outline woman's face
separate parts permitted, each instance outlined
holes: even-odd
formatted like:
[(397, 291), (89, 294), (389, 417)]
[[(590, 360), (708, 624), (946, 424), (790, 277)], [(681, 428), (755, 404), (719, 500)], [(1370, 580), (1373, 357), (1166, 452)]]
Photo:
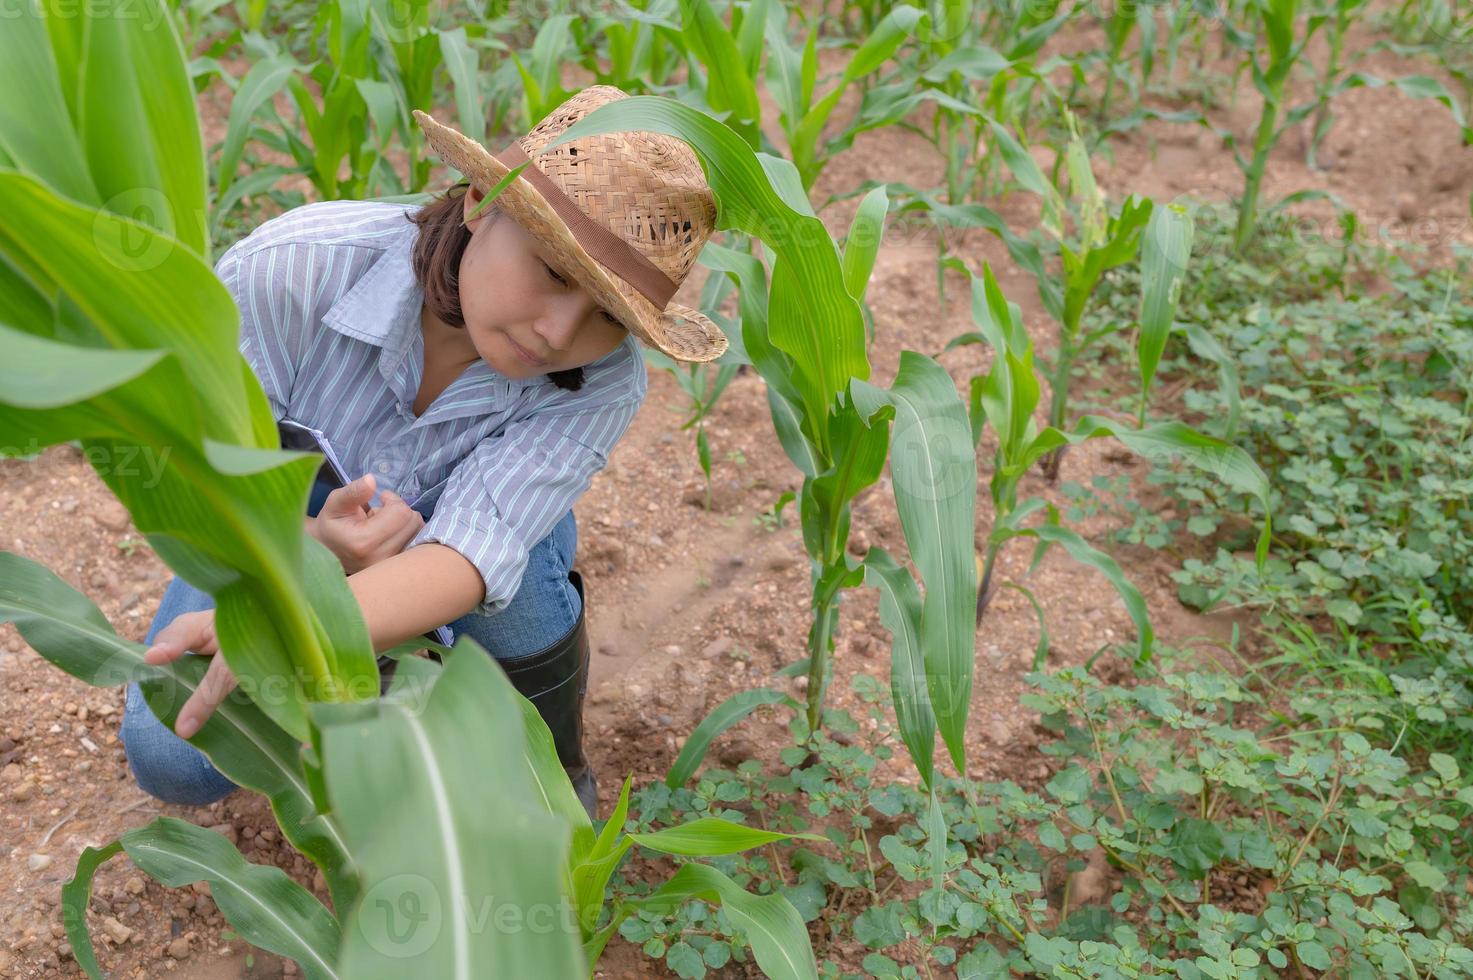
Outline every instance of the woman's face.
[[(606, 313), (584, 288), (547, 264), (551, 252), (510, 217), (485, 212), (467, 223), (472, 236), (464, 251), (459, 272), (461, 309), (469, 337), (483, 360), (507, 377), (525, 378), (585, 366), (612, 352), (629, 334), (610, 313)], [(469, 215), (483, 199), (483, 192), (471, 186), (465, 194), (465, 214)], [(523, 352), (540, 360), (530, 364)]]

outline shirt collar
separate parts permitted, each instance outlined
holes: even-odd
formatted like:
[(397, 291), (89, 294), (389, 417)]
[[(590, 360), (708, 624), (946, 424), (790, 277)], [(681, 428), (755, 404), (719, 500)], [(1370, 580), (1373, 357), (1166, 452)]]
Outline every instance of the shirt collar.
[(409, 327), (418, 325), (418, 315), (423, 302), (423, 293), (413, 273), (411, 258), (417, 227), (407, 222), (402, 230), (394, 236), (387, 247), (346, 293), (339, 298), (323, 317), (323, 323), (345, 335), (380, 347), (392, 355), (401, 355), (409, 347), (412, 337)]

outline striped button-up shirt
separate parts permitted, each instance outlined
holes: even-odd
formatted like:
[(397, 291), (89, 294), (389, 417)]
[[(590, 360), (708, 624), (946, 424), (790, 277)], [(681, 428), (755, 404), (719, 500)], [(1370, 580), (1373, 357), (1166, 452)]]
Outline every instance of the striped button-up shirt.
[[(416, 206), (389, 202), (341, 201), (310, 203), (270, 219), (221, 255), (215, 270), (235, 298), (242, 315), (240, 347), (262, 385), (277, 418), (287, 417), (323, 431), (352, 477), (372, 472), (379, 486), (435, 506), (433, 514), (407, 547), (434, 541), (452, 548), (476, 565), (486, 592), (473, 612), (490, 615), (503, 609), (518, 591), (530, 549), (568, 512), (629, 426), (646, 394), (647, 380), (639, 343), (632, 334), (609, 354), (584, 368), (584, 386), (577, 392), (560, 388), (544, 375), (510, 379), (477, 359), (416, 418), (412, 409), (422, 378), (424, 348), (420, 322), (423, 299), (410, 260), (418, 229), (407, 218)], [(470, 286), (494, 291), (494, 282)]]

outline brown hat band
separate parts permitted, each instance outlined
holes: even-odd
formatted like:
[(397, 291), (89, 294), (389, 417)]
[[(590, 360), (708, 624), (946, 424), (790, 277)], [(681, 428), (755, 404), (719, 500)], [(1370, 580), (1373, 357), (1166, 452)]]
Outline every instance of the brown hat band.
[[(534, 163), (521, 172), (538, 191), (568, 227), (574, 237), (591, 256), (642, 294), (662, 312), (679, 287), (665, 273), (623, 239), (592, 219), (541, 170)], [(497, 156), (497, 160), (511, 169), (530, 159), (519, 143), (514, 142)]]

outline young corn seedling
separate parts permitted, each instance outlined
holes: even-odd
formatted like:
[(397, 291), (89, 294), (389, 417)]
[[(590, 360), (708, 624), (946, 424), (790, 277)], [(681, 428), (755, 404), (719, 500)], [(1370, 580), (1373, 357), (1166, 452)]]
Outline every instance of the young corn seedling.
[(644, 89), (655, 90), (667, 86), (671, 75), (682, 59), (678, 22), (666, 17), (666, 11), (674, 12), (675, 4), (657, 1), (649, 4), (631, 4), (613, 14), (594, 13), (590, 35), (604, 38), (602, 50), (587, 50), (583, 66), (593, 73), (597, 83), (616, 85), (632, 93)]
[[(1196, 431), (1177, 421), (1138, 427), (1099, 416), (1086, 415), (1069, 431), (1050, 425), (1039, 427), (1034, 417), (1040, 398), (1041, 383), (1035, 370), (1032, 343), (1023, 326), (1019, 308), (1004, 297), (988, 265), (984, 265), (983, 276), (972, 278), (972, 317), (980, 331), (955, 338), (947, 346), (985, 342), (996, 355), (987, 374), (972, 379), (969, 406), (972, 439), (977, 443), (990, 424), (997, 440), (990, 489), (995, 516), (988, 536), (975, 612), (979, 622), (998, 586), (993, 582), (997, 558), (1008, 541), (1022, 537), (1036, 541), (1030, 572), (1051, 546), (1061, 546), (1073, 558), (1100, 571), (1115, 588), (1137, 628), (1137, 661), (1150, 658), (1154, 635), (1143, 598), (1113, 558), (1094, 548), (1078, 533), (1062, 525), (1057, 508), (1041, 499), (1018, 500), (1021, 477), (1041, 458), (1061, 446), (1109, 436), (1137, 454), (1153, 459), (1177, 459), (1207, 471), (1235, 488), (1256, 496), (1266, 512), (1257, 550), (1259, 565), (1266, 559), (1271, 528), (1267, 477), (1243, 450)], [(1048, 649), (1048, 634), (1041, 605), (1022, 584), (1006, 583), (1028, 597), (1040, 619), (1040, 643), (1035, 653), (1035, 668), (1041, 668)], [(1030, 525), (1024, 521), (1042, 510), (1043, 522)]]
[(754, 150), (765, 147), (760, 128), (760, 111), (756, 81), (759, 74), (769, 7), (782, 5), (760, 0), (744, 7), (733, 4), (730, 9), (732, 22), (728, 28), (710, 0), (680, 0), (680, 39), (688, 68), (688, 95), (714, 115), (720, 118)]
[(874, 112), (866, 101), (858, 113), (838, 134), (826, 140), (822, 137), (842, 96), (850, 86), (863, 81), (888, 61), (928, 15), (916, 7), (901, 5), (888, 11), (850, 57), (837, 81), (820, 98), (815, 96), (817, 65), (816, 47), (818, 32), (810, 28), (801, 53), (789, 43), (788, 10), (783, 4), (773, 4), (766, 28), (767, 81), (778, 105), (780, 122), (804, 191), (808, 192), (832, 157), (852, 144), (858, 133), (895, 121), (893, 112)]
[[(1268, 159), (1284, 132), (1313, 113), (1318, 117), (1310, 143), (1315, 146), (1329, 123), (1328, 104), (1339, 93), (1360, 86), (1379, 87), (1387, 83), (1378, 77), (1357, 71), (1337, 81), (1332, 77), (1339, 69), (1339, 48), (1333, 34), (1352, 18), (1355, 4), (1339, 2), (1332, 6), (1333, 14), (1314, 12), (1299, 25), (1299, 0), (1250, 0), (1247, 6), (1262, 32), (1231, 32), (1228, 37), (1245, 50), (1245, 63), (1250, 70), (1255, 87), (1263, 97), (1263, 106), (1253, 140), (1251, 159), (1238, 152), (1232, 133), (1216, 130), (1233, 149), (1235, 161), (1246, 176), (1233, 240), (1235, 254), (1242, 255), (1252, 239), (1258, 216), (1258, 199)], [(1331, 59), (1312, 101), (1289, 108), (1285, 104), (1290, 77), (1313, 37), (1327, 23), (1332, 24)], [(1473, 129), (1468, 126), (1461, 106), (1440, 82), (1426, 75), (1409, 75), (1391, 81), (1405, 96), (1434, 99), (1448, 108), (1461, 131), (1464, 145), (1473, 144)], [(1324, 192), (1311, 190), (1292, 193), (1272, 206), (1276, 209), (1298, 201), (1329, 196)]]
[[(1068, 198), (1061, 189), (1056, 165), (1054, 180), (1046, 179), (1036, 161), (1007, 129), (994, 123), (995, 146), (1022, 186), (1043, 199), (1042, 227), (1056, 241), (1062, 267), (1062, 290), (1051, 276), (1038, 276), (1039, 292), (1046, 308), (1060, 323), (1060, 344), (1048, 369), (1050, 396), (1048, 422), (1055, 430), (1066, 426), (1071, 378), (1078, 359), (1090, 346), (1102, 338), (1135, 326), (1129, 323), (1112, 323), (1089, 333), (1082, 332), (1082, 316), (1103, 273), (1141, 257), (1143, 270), (1139, 323), (1138, 367), (1141, 384), (1139, 421), (1144, 422), (1145, 401), (1174, 315), (1180, 286), (1191, 252), (1193, 222), (1182, 206), (1156, 208), (1150, 200), (1132, 195), (1111, 215), (1102, 190), (1096, 185), (1085, 145), (1075, 128), (1073, 116), (1066, 113), (1072, 134), (1061, 160), (1068, 179)], [(1045, 476), (1056, 482), (1065, 445), (1059, 445), (1043, 459)], [(952, 266), (970, 274), (963, 263), (948, 259)], [(1073, 228), (1065, 227), (1066, 214)]]
[[(705, 478), (705, 509), (710, 512), (712, 505), (712, 458), (705, 422), (726, 387), (746, 360), (740, 344), (736, 343), (715, 363), (679, 363), (662, 352), (646, 346), (643, 353), (646, 361), (670, 373), (689, 400), (691, 415), (680, 427), (681, 432), (696, 426), (696, 442), (698, 461)], [(710, 276), (702, 292), (700, 306), (722, 329), (727, 336), (739, 338), (739, 334), (717, 309), (732, 287), (731, 281), (724, 276)]]
[[(946, 160), (945, 191), (935, 193), (894, 182), (887, 186), (899, 199), (898, 212), (922, 210), (937, 227), (937, 293), (942, 315), (946, 315), (945, 272), (949, 241), (942, 227), (984, 227), (1001, 236), (1017, 262), (1041, 274), (1042, 266), (1036, 247), (1013, 234), (995, 212), (978, 202), (1001, 191), (993, 188), (997, 154), (980, 152), (987, 144), (987, 134), (1003, 120), (1022, 128), (1040, 105), (1054, 106), (1062, 103), (1047, 76), (1066, 61), (1055, 57), (1036, 65), (1032, 57), (1065, 18), (1056, 17), (1036, 25), (1022, 34), (1004, 55), (985, 48), (963, 47), (932, 61), (924, 54), (902, 71), (900, 80), (871, 88), (860, 113), (865, 126), (894, 125), (914, 130), (928, 140)], [(924, 101), (935, 102), (930, 130), (925, 133), (904, 120)], [(854, 193), (865, 193), (874, 185), (867, 181)]]

